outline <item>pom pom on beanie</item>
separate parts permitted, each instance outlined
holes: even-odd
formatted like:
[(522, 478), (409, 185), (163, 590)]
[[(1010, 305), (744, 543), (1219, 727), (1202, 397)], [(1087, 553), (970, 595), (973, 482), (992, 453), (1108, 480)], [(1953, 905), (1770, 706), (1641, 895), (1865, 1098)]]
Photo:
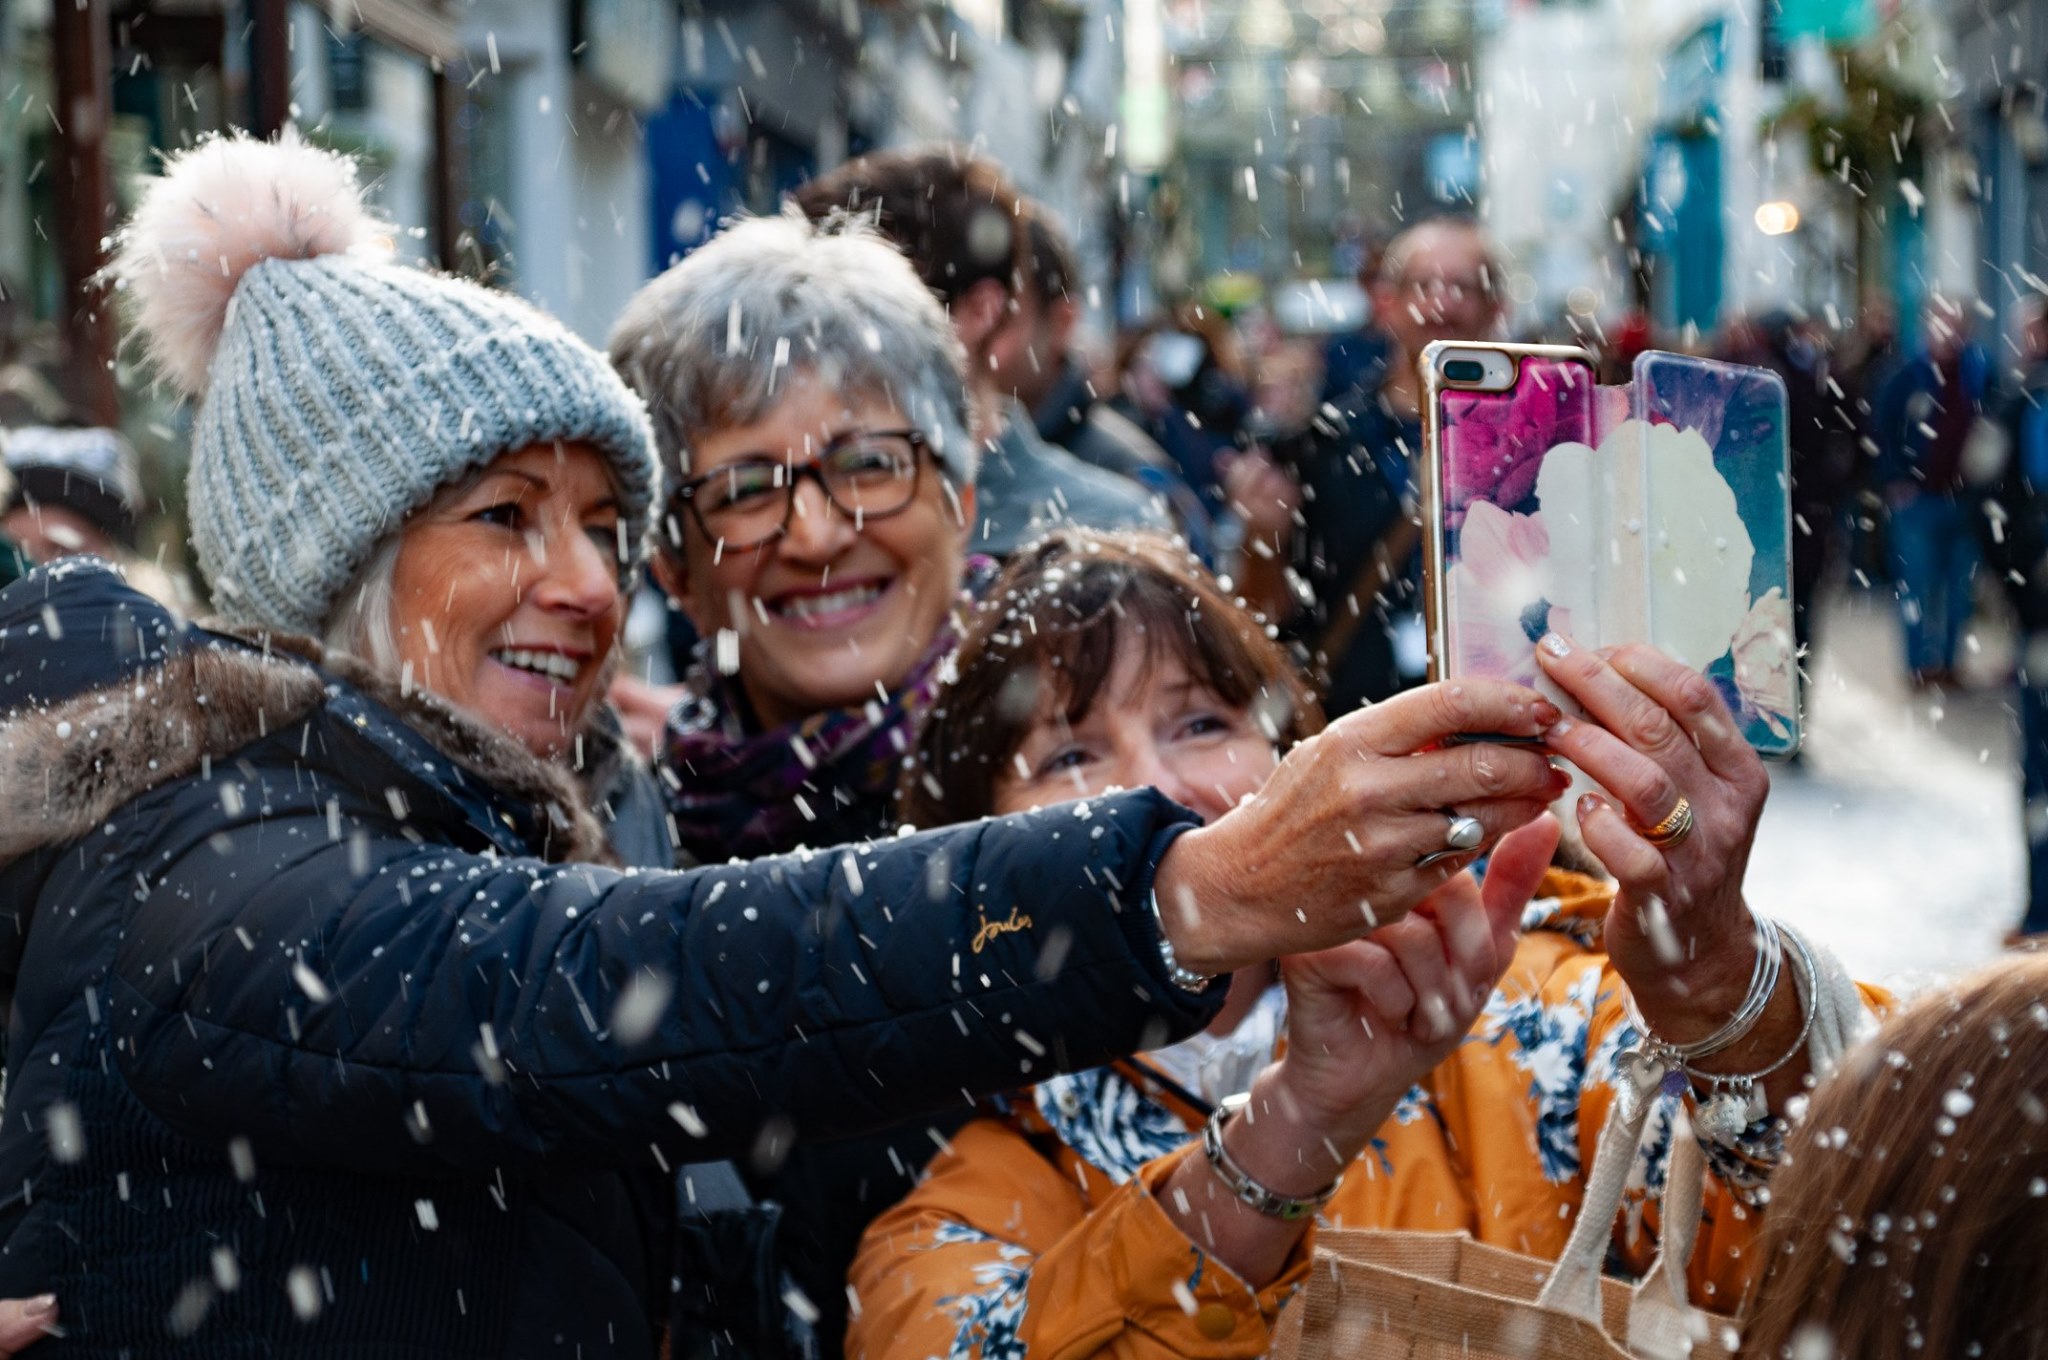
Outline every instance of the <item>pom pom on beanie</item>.
[(164, 176), (151, 180), (129, 222), (115, 237), (116, 251), (107, 274), (126, 295), (147, 354), (160, 371), (188, 395), (201, 394), (237, 287), (248, 270), (269, 259), (301, 260), (362, 250), (389, 252), (392, 227), (372, 217), (362, 200), (355, 163), (344, 155), (309, 146), (289, 127), (276, 143), (213, 135), (170, 160)]

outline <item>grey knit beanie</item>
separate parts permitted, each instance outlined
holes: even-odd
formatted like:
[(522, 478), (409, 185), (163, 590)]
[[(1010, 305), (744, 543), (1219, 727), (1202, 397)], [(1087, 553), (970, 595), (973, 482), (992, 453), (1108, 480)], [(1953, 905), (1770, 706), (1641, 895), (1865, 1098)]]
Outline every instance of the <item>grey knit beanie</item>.
[(220, 612), (236, 623), (318, 635), (343, 591), (378, 545), (442, 487), (511, 450), (554, 441), (586, 441), (608, 459), (635, 564), (645, 539), (659, 475), (645, 411), (602, 356), (556, 321), (516, 298), (395, 261), (386, 227), (368, 215), (348, 158), (305, 145), (289, 132), (277, 143), (217, 136), (176, 157), (148, 187), (118, 242), (109, 274), (127, 295), (148, 353), (165, 375), (199, 399), (187, 490), (193, 545)]

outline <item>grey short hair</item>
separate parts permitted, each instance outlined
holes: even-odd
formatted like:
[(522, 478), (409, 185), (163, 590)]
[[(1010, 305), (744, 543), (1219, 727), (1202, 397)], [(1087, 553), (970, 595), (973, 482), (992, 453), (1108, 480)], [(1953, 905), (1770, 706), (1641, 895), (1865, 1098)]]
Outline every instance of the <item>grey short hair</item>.
[(970, 436), (964, 353), (946, 312), (906, 259), (865, 220), (839, 215), (815, 225), (793, 209), (778, 216), (740, 219), (645, 286), (628, 303), (608, 341), (612, 362), (649, 405), (668, 488), (688, 478), (690, 439), (705, 431), (748, 425), (767, 417), (783, 397), (790, 371), (806, 372), (836, 391), (891, 401), (923, 432), (945, 474), (957, 487), (974, 484), (981, 451)]

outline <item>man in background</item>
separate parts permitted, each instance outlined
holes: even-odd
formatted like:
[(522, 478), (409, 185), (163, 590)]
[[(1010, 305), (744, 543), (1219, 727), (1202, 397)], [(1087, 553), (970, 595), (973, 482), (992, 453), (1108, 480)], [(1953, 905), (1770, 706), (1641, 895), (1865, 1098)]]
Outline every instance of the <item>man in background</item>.
[(977, 522), (969, 537), (969, 550), (1001, 557), (1016, 550), (1041, 530), (1061, 522), (1101, 528), (1171, 528), (1170, 519), (1153, 494), (1128, 479), (1095, 467), (1041, 439), (1030, 415), (997, 378), (994, 363), (1020, 319), (1013, 307), (1028, 265), (1024, 201), (997, 163), (953, 146), (877, 152), (848, 162), (797, 189), (796, 206), (816, 222), (837, 212), (869, 217), (900, 248), (943, 304), (966, 351), (969, 389), (984, 454), (977, 484)]
[(1963, 448), (1991, 396), (1991, 363), (1987, 352), (1968, 335), (1965, 309), (1961, 301), (1936, 294), (1925, 309), (1921, 346), (1885, 380), (1873, 415), (1879, 452), (1875, 483), (1889, 511), (1889, 539), (1906, 645), (1906, 661), (1914, 685), (1952, 684), (1961, 632), (1972, 614), (1972, 586), (1977, 557), (1972, 528), (1959, 495), (1963, 485)]
[(1039, 437), (1095, 467), (1130, 479), (1163, 499), (1193, 550), (1206, 561), (1213, 561), (1210, 516), (1164, 450), (1134, 422), (1111, 407), (1096, 387), (1074, 344), (1083, 310), (1079, 266), (1068, 238), (1046, 206), (1026, 201), (1023, 222), (1026, 259), (1014, 297), (1014, 320), (999, 331), (991, 346), (992, 371), (999, 390), (1012, 396), (1031, 416)]
[(1333, 718), (1422, 681), (1428, 656), (1421, 617), (1421, 565), (1417, 461), (1421, 453), (1421, 392), (1416, 360), (1433, 340), (1490, 340), (1502, 321), (1498, 268), (1478, 224), (1460, 217), (1437, 217), (1414, 224), (1389, 242), (1371, 287), (1374, 318), (1387, 335), (1389, 350), (1285, 452), (1302, 490), (1301, 529), (1293, 546), (1293, 561), (1313, 601), (1294, 617), (1289, 630), (1306, 645), (1325, 680), (1325, 706)]

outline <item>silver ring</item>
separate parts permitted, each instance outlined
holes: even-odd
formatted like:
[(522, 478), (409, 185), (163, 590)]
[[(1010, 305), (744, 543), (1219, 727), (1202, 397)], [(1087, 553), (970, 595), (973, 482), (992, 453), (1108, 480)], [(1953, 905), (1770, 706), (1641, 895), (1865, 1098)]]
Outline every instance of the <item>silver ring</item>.
[(1443, 813), (1449, 820), (1445, 848), (1426, 854), (1418, 859), (1415, 865), (1416, 869), (1425, 869), (1445, 861), (1472, 853), (1480, 848), (1485, 838), (1485, 826), (1475, 818), (1446, 809)]

